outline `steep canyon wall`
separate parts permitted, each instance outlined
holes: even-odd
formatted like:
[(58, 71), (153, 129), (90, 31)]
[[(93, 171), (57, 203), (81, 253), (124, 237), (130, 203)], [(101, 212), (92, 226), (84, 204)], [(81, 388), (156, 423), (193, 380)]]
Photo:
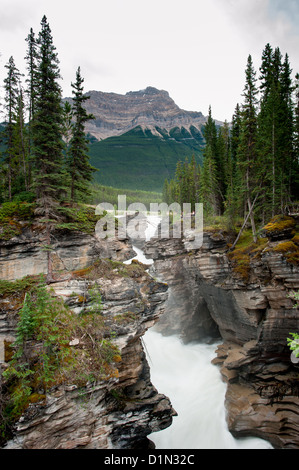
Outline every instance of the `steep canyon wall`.
[(147, 255), (155, 260), (152, 274), (169, 285), (169, 295), (165, 307), (165, 312), (156, 327), (164, 334), (178, 333), (184, 341), (211, 341), (220, 336), (223, 342), (218, 348), (217, 357), (214, 362), (220, 366), (223, 379), (227, 382), (226, 405), (228, 426), (234, 437), (249, 436), (256, 436), (270, 441), (275, 448), (299, 448), (299, 381), (299, 366), (291, 360), (287, 339), (290, 332), (299, 332), (298, 309), (293, 308), (294, 302), (288, 295), (299, 288), (298, 266), (287, 261), (285, 256), (274, 249), (280, 241), (269, 240), (260, 251), (258, 255), (251, 258), (249, 274), (246, 280), (235, 271), (229, 255), (227, 237), (220, 231), (205, 232), (201, 249), (187, 252), (183, 239), (153, 239), (147, 244), (146, 251)]
[[(121, 449), (145, 448), (152, 445), (146, 435), (169, 426), (175, 413), (168, 398), (158, 392), (151, 383), (149, 369), (142, 345), (142, 337), (149, 327), (155, 324), (164, 310), (164, 304), (167, 297), (167, 285), (153, 281), (139, 262), (126, 267), (122, 262), (135, 254), (127, 240), (120, 242), (116, 240), (99, 240), (82, 232), (54, 233), (52, 242), (53, 250), (52, 254), (54, 281), (48, 287), (54, 296), (62, 300), (75, 317), (91, 308), (89, 289), (97, 285), (100, 289), (102, 304), (103, 335), (108, 334), (107, 341), (112, 341), (119, 353), (106, 364), (106, 377), (96, 381), (87, 379), (79, 385), (70, 381), (56, 384), (48, 388), (46, 392), (38, 389), (32, 391), (36, 399), (31, 401), (26, 409), (11, 427), (9, 439), (2, 443), (2, 447), (8, 449)], [(0, 251), (1, 283), (0, 304), (0, 365), (1, 373), (7, 369), (16, 335), (16, 328), (25, 292), (17, 289), (17, 284), (6, 284), (7, 280), (12, 281), (29, 276), (33, 279), (47, 272), (47, 260), (43, 245), (44, 234), (26, 228), (25, 232), (12, 239), (1, 242)], [(91, 359), (87, 346), (87, 340), (95, 348), (90, 342), (103, 341), (105, 337), (89, 328), (75, 336), (69, 344), (86, 356), (85, 367), (77, 371), (77, 376), (87, 376)], [(1, 384), (2, 399), (5, 395), (6, 384), (2, 379)], [(33, 358), (35, 353), (33, 347), (29, 354)], [(0, 416), (5, 417), (2, 407)]]

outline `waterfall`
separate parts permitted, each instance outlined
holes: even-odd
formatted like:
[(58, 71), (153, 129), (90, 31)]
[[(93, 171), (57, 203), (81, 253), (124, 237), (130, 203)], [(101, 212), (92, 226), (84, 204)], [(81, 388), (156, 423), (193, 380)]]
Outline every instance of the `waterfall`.
[(226, 389), (226, 384), (222, 381), (219, 368), (210, 362), (215, 356), (216, 344), (209, 345), (197, 343), (185, 344), (176, 336), (165, 336), (153, 330), (149, 330), (144, 337), (148, 360), (151, 372), (151, 381), (158, 391), (169, 397), (178, 415), (173, 418), (173, 423), (169, 428), (149, 435), (148, 438), (155, 443), (157, 449), (271, 449), (272, 445), (262, 439), (250, 437), (236, 440), (229, 431), (226, 423), (224, 402)]
[[(174, 417), (172, 425), (164, 430), (150, 434), (148, 438), (153, 441), (157, 449), (269, 449), (273, 448), (271, 444), (259, 438), (252, 437), (237, 439), (230, 433), (226, 422), (224, 401), (225, 399), (226, 385), (222, 380), (219, 368), (211, 363), (215, 355), (217, 344), (190, 343), (185, 345), (178, 336), (163, 336), (152, 327), (143, 337), (148, 362), (150, 367), (152, 383), (160, 393), (168, 396), (178, 415)], [(146, 232), (146, 240), (150, 239), (154, 234), (160, 219), (156, 217), (150, 217)], [(146, 264), (152, 264), (153, 260), (147, 259), (141, 249), (133, 246), (136, 253), (136, 259)], [(129, 260), (125, 263), (129, 263), (133, 260)]]

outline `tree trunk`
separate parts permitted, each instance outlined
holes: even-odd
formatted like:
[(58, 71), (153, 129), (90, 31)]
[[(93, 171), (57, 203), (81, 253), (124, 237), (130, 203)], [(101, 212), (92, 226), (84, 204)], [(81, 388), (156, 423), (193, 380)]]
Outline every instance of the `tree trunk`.
[[(257, 194), (252, 204), (251, 203), (251, 207), (245, 218), (242, 226), (235, 241), (230, 249), (231, 252), (235, 247), (240, 238), (241, 235), (245, 227), (249, 217), (250, 217), (254, 207), (256, 201), (258, 197), (258, 194)], [(258, 239), (256, 239), (255, 244), (257, 240)], [(255, 228), (255, 225), (254, 226)], [(256, 238), (256, 235), (255, 236)]]

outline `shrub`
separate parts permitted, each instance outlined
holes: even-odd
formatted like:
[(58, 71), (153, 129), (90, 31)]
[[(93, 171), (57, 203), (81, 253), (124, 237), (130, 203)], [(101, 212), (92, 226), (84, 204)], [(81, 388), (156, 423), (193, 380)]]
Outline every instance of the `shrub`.
[[(0, 411), (3, 419), (2, 433), (5, 432), (6, 422), (8, 427), (25, 411), (29, 404), (44, 400), (47, 392), (52, 387), (66, 382), (84, 386), (87, 381), (107, 380), (118, 375), (118, 371), (114, 364), (120, 362), (121, 358), (118, 348), (112, 343), (114, 335), (110, 328), (106, 327), (102, 311), (102, 302), (99, 289), (95, 286), (90, 293), (91, 302), (90, 307), (81, 314), (76, 316), (60, 299), (50, 293), (42, 280), (26, 292), (23, 305), (19, 312), (19, 319), (16, 329), (16, 340), (13, 346), (13, 354), (7, 368), (3, 373), (2, 386), (6, 396), (5, 403)], [(15, 283), (2, 285), (4, 292), (12, 292), (16, 287)], [(28, 288), (28, 281), (24, 281), (22, 287)]]

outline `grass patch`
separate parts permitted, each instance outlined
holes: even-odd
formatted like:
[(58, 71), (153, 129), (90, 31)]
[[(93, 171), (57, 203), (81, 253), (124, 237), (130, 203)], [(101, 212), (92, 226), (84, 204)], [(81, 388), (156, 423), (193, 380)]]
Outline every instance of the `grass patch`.
[(34, 217), (35, 203), (19, 202), (14, 201), (12, 202), (6, 202), (1, 205), (0, 210), (0, 240), (6, 241), (12, 238), (21, 234), (22, 230), (22, 226), (19, 221), (25, 221), (28, 223), (32, 221)]

